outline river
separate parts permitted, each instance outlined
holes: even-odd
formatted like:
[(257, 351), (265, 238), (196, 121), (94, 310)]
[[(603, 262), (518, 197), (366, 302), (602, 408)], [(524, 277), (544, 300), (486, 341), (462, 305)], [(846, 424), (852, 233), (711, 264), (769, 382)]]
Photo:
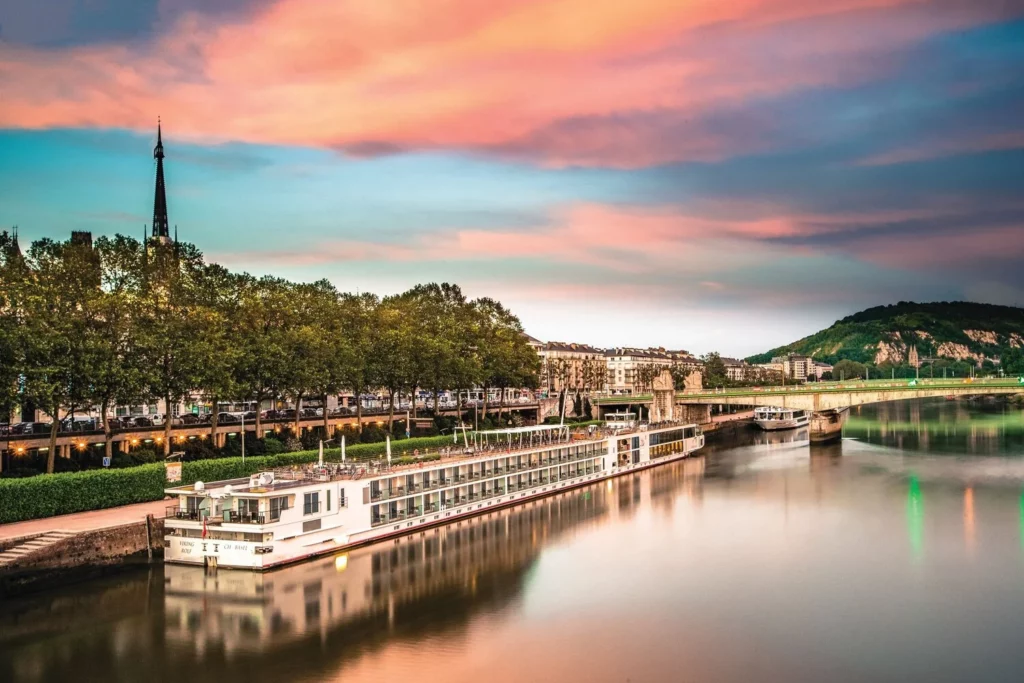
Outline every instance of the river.
[(61, 681), (304, 682), (648, 681), (1024, 681), (1024, 496), (1024, 410), (1002, 403), (939, 400), (866, 406), (851, 412), (843, 443), (810, 452), (805, 433), (740, 432), (734, 444), (708, 446), (702, 456), (392, 542), (263, 574), (157, 566), (69, 587), (51, 594), (0, 603), (0, 680), (20, 683)]

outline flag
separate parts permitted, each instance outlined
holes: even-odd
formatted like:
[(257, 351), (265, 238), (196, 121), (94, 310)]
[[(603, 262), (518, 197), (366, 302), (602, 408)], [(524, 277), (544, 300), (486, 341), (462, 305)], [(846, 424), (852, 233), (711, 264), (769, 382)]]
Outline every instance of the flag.
[(202, 531), (201, 538), (204, 538), (203, 539), (207, 538), (208, 533), (207, 526), (207, 518), (203, 516)]

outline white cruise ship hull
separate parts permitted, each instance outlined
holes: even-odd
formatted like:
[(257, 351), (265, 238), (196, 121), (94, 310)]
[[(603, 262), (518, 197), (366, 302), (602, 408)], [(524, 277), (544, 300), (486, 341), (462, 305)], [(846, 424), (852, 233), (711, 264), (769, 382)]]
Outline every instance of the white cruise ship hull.
[[(262, 525), (218, 523), (214, 532), (196, 520), (166, 519), (164, 562), (260, 571), (419, 531), (592, 483), (682, 459), (703, 447), (705, 437), (691, 424), (694, 435), (676, 442), (651, 446), (652, 435), (683, 429), (678, 426), (610, 436), (600, 442), (571, 442), (561, 446), (595, 445), (603, 442), (604, 447), (581, 459), (595, 464), (594, 471), (512, 490), (507, 481), (500, 487), (503, 492), (453, 505), (444, 505), (425, 514), (407, 515), (384, 522), (372, 522), (371, 507), (383, 504), (372, 500), (362, 491), (371, 482), (385, 479), (392, 474), (342, 482), (347, 490), (345, 505), (314, 520), (298, 518), (297, 523), (284, 521)], [(480, 463), (488, 458), (501, 457), (502, 453), (492, 453), (480, 458), (457, 462), (455, 466)], [(417, 470), (421, 475), (441, 466), (454, 466), (434, 462)], [(301, 499), (305, 490), (329, 486), (312, 484), (291, 493)], [(321, 529), (305, 532), (309, 521), (316, 521)], [(251, 540), (247, 537), (263, 535), (262, 540)], [(178, 489), (168, 493), (183, 495)], [(336, 493), (335, 502), (343, 499)], [(509, 457), (523, 454), (515, 451)], [(557, 469), (561, 464), (547, 466)]]
[(805, 426), (809, 424), (809, 416), (805, 415), (799, 417), (786, 419), (755, 419), (755, 423), (762, 429), (767, 431), (784, 430)]

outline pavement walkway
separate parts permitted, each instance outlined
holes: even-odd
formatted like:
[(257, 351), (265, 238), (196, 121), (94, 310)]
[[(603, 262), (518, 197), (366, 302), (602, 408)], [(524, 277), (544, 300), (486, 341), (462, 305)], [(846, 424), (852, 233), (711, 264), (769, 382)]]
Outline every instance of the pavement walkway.
[(164, 517), (166, 507), (170, 505), (171, 501), (162, 500), (99, 510), (84, 512), (0, 525), (0, 541), (54, 531), (66, 531), (75, 532), (90, 531), (143, 521), (149, 513), (158, 518)]

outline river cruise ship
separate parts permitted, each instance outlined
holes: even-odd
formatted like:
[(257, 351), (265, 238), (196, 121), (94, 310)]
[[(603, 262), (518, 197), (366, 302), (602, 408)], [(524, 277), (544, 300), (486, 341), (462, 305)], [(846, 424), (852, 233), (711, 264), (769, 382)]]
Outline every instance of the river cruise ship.
[(754, 422), (762, 429), (769, 431), (791, 429), (808, 425), (810, 420), (809, 411), (774, 407), (756, 407), (754, 413)]
[(543, 425), (479, 432), (463, 439), (457, 454), (452, 448), (413, 464), (392, 466), (387, 463), (322, 463), (301, 468), (263, 472), (247, 478), (194, 484), (167, 489), (167, 494), (178, 501), (166, 511), (165, 562), (257, 570), (263, 570), (426, 528), (685, 457), (703, 447), (705, 438), (696, 424), (662, 423), (627, 430), (573, 429), (566, 425)]

